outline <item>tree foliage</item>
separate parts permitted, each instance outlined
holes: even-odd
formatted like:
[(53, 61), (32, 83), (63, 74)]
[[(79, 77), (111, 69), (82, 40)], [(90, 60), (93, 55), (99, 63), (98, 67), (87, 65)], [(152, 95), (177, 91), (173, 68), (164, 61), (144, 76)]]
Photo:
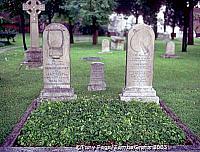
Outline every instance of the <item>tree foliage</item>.
[(26, 14), (25, 16), (23, 9), (22, 8), (22, 4), (26, 2), (26, 0), (1, 0), (0, 3), (0, 7), (1, 11), (7, 12), (10, 13), (11, 18), (12, 17), (16, 16), (20, 16), (20, 27), (22, 34), (22, 38), (23, 42), (24, 50), (27, 50), (26, 42), (25, 37), (25, 18)]
[(108, 23), (109, 15), (112, 14), (113, 11), (115, 6), (115, 1), (113, 0), (83, 0), (79, 2), (80, 4), (80, 12), (82, 19), (82, 23), (84, 23), (86, 25), (90, 25), (92, 26), (93, 36), (93, 43), (94, 45), (97, 44), (98, 30), (99, 26), (104, 24)]

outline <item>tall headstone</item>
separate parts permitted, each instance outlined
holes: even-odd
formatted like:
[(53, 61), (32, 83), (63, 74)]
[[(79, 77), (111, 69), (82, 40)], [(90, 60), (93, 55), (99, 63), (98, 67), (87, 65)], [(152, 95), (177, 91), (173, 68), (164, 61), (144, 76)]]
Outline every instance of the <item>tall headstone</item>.
[(23, 10), (25, 10), (30, 16), (30, 48), (26, 51), (25, 56), (26, 56), (25, 59), (24, 63), (29, 67), (38, 67), (42, 65), (42, 50), (39, 46), (39, 31), (38, 20), (38, 16), (41, 12), (45, 10), (45, 5), (41, 4), (42, 3), (38, 0), (28, 0), (27, 2), (23, 4)]
[(166, 58), (177, 58), (178, 57), (175, 53), (175, 43), (173, 41), (170, 41), (166, 42), (166, 51), (164, 55), (161, 55), (161, 57)]
[(43, 35), (43, 72), (44, 88), (42, 92), (41, 91), (41, 96), (43, 99), (58, 100), (67, 100), (76, 99), (73, 88), (71, 88), (70, 73), (70, 36), (68, 30), (64, 25), (55, 23), (52, 23), (46, 27), (44, 32)]
[(153, 73), (154, 51), (154, 45), (155, 35), (152, 29), (148, 26), (143, 24), (140, 24), (135, 26), (131, 29), (130, 30), (128, 34), (128, 38), (126, 64), (126, 78), (125, 87), (120, 95), (120, 99), (124, 101), (137, 100), (147, 102), (154, 102), (159, 103), (159, 97), (156, 96), (156, 92), (153, 88), (152, 86), (153, 78)]
[(110, 41), (107, 39), (103, 39), (102, 44), (102, 52), (100, 53), (109, 53), (110, 51)]
[(93, 62), (91, 65), (90, 81), (88, 87), (88, 91), (97, 91), (106, 90), (106, 85), (104, 77), (104, 64), (100, 62)]

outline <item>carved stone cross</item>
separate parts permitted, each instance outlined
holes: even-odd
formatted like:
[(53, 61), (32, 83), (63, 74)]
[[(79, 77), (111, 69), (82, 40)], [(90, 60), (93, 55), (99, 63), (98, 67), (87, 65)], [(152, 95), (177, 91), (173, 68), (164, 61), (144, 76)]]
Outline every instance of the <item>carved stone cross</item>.
[(30, 16), (30, 34), (31, 44), (31, 48), (39, 48), (39, 37), (38, 20), (38, 16), (41, 12), (45, 10), (45, 5), (41, 4), (42, 3), (38, 0), (28, 0), (27, 2), (23, 4), (23, 10), (25, 10)]

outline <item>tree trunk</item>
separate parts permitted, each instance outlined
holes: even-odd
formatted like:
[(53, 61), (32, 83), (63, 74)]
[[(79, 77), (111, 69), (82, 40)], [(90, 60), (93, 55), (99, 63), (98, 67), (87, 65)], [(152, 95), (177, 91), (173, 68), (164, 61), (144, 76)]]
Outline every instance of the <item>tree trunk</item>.
[(138, 15), (137, 11), (135, 15), (136, 19), (136, 24), (138, 24), (139, 13)]
[(188, 13), (189, 15), (188, 9), (186, 6), (184, 13), (184, 23), (183, 32), (182, 47), (182, 52), (187, 52), (187, 37), (188, 39), (187, 35), (188, 37), (187, 30), (188, 32), (188, 28), (189, 22), (188, 24), (189, 21), (188, 16), (189, 18)]
[(189, 21), (188, 36), (188, 45), (194, 45), (194, 41), (193, 30), (193, 6), (194, 8), (193, 4), (190, 4), (189, 9)]
[(172, 29), (171, 39), (174, 40), (175, 36), (175, 24), (174, 26), (173, 24)]
[(163, 24), (164, 28), (164, 32), (166, 32), (166, 26), (167, 28), (166, 20), (166, 16), (168, 11), (168, 7), (166, 7), (166, 9), (164, 13), (164, 26)]
[(93, 30), (92, 28), (93, 34), (93, 45), (96, 45), (98, 42), (98, 31), (97, 26), (96, 17), (92, 17), (93, 25), (92, 26)]
[(164, 34), (166, 31), (166, 22), (164, 20)]
[(24, 50), (25, 52), (27, 49), (26, 41), (25, 32), (25, 19), (23, 14), (21, 11), (20, 16), (20, 22), (21, 20), (20, 27), (22, 35), (22, 39)]
[(183, 35), (182, 44), (182, 52), (187, 52), (187, 25), (188, 24), (184, 23)]
[(70, 17), (69, 19), (69, 29), (70, 39), (70, 43), (73, 44), (74, 43), (73, 32), (73, 27), (72, 22)]
[(48, 16), (49, 24), (51, 24), (52, 20), (51, 13), (49, 10)]
[(154, 23), (153, 28), (155, 35), (156, 40), (158, 36), (157, 27), (157, 18), (153, 19), (155, 20)]

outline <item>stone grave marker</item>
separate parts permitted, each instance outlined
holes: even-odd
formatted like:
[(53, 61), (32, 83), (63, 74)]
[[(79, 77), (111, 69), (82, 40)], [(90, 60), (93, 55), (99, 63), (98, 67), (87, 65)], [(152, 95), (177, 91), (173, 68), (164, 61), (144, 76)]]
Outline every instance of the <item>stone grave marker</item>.
[(100, 62), (93, 62), (91, 65), (90, 80), (88, 87), (88, 91), (97, 91), (106, 90), (106, 85), (104, 77), (104, 63)]
[(110, 53), (110, 41), (107, 39), (103, 39), (102, 44), (102, 52), (98, 52), (101, 53)]
[(27, 12), (30, 16), (30, 47), (25, 53), (25, 59), (24, 64), (31, 68), (34, 67), (38, 67), (42, 65), (42, 50), (39, 46), (39, 31), (38, 20), (38, 16), (41, 12), (45, 10), (45, 5), (41, 4), (42, 3), (38, 0), (28, 0), (27, 2), (23, 4), (23, 10)]
[(124, 37), (115, 36), (111, 36), (111, 49), (118, 50), (124, 50), (125, 48), (125, 41)]
[(156, 96), (156, 92), (153, 88), (152, 86), (153, 78), (153, 73), (154, 51), (154, 45), (155, 35), (152, 29), (148, 26), (144, 24), (139, 24), (130, 29), (130, 30), (128, 34), (128, 39), (126, 63), (126, 78), (125, 87), (120, 95), (120, 99), (124, 101), (136, 100), (146, 102), (154, 102), (159, 103), (159, 97)]
[(166, 42), (166, 51), (164, 55), (161, 55), (161, 57), (166, 58), (178, 58), (178, 57), (175, 53), (175, 43), (173, 41), (170, 41)]
[(103, 59), (100, 57), (82, 57), (81, 60), (88, 61), (98, 61)]
[(76, 99), (77, 96), (74, 93), (74, 91), (72, 87), (71, 89), (70, 74), (70, 36), (68, 30), (64, 25), (55, 23), (52, 23), (46, 27), (44, 32), (43, 35), (43, 72), (44, 88), (42, 92), (41, 91), (41, 96), (43, 99), (58, 100), (67, 100)]

